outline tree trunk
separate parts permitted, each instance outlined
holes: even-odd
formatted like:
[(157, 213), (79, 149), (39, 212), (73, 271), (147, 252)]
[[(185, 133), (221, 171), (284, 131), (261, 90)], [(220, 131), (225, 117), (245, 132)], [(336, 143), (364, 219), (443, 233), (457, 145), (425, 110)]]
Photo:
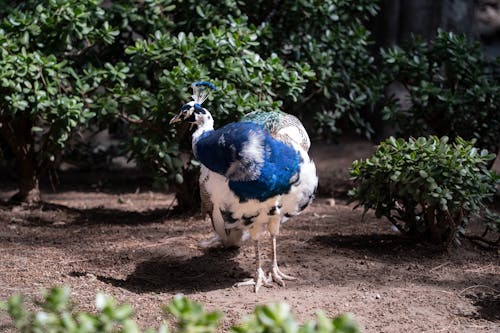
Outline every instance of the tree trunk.
[(35, 142), (31, 132), (32, 124), (29, 116), (19, 116), (13, 119), (4, 119), (0, 118), (0, 134), (3, 138), (15, 156), (18, 169), (18, 192), (8, 201), (16, 203), (25, 203), (32, 204), (41, 201), (39, 186), (39, 177), (40, 169), (36, 161)]
[(374, 34), (378, 45), (385, 47), (396, 45), (400, 45), (406, 41), (411, 40), (412, 35), (418, 35), (427, 40), (432, 40), (436, 35), (437, 28), (441, 28), (458, 33), (464, 33), (473, 38), (477, 37), (477, 32), (474, 14), (475, 5), (473, 0), (383, 0), (381, 3), (381, 10), (374, 22)]
[(383, 0), (381, 3), (381, 10), (377, 17), (374, 21), (374, 35), (379, 45), (385, 48), (390, 47), (398, 43), (398, 37), (400, 22), (400, 17), (401, 5), (400, 0)]
[(478, 39), (477, 22), (476, 24), (475, 11), (476, 7), (475, 0), (444, 0), (442, 6), (441, 14), (442, 12), (440, 26), (446, 30), (452, 31), (456, 33), (463, 33), (474, 39)]
[(200, 211), (201, 203), (199, 187), (199, 169), (189, 169), (183, 168), (183, 183), (175, 185), (175, 192), (177, 203), (177, 209), (182, 212), (194, 213)]
[(200, 172), (199, 168), (189, 167), (189, 161), (192, 157), (191, 134), (191, 125), (187, 123), (183, 123), (179, 126), (177, 126), (177, 138), (179, 145), (179, 151), (181, 155), (185, 155), (182, 171), (183, 182), (181, 184), (175, 183), (173, 187), (175, 192), (177, 203), (176, 209), (181, 212), (190, 213), (200, 212), (201, 204), (199, 185), (199, 180)]
[(10, 200), (10, 202), (18, 203), (22, 203), (33, 204), (41, 201), (41, 198), (39, 186), (39, 177), (34, 159), (32, 154), (27, 154), (24, 159), (18, 161), (19, 165), (18, 191)]

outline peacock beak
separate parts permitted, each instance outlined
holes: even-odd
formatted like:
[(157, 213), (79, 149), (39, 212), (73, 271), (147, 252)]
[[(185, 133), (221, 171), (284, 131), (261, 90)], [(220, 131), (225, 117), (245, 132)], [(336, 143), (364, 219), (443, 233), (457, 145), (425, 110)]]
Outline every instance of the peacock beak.
[(179, 113), (171, 119), (169, 123), (170, 125), (178, 122), (183, 121), (190, 117), (194, 111), (193, 102), (183, 105)]
[(171, 125), (175, 123), (180, 122), (182, 120), (183, 120), (182, 114), (182, 113), (175, 116), (170, 120), (169, 124)]

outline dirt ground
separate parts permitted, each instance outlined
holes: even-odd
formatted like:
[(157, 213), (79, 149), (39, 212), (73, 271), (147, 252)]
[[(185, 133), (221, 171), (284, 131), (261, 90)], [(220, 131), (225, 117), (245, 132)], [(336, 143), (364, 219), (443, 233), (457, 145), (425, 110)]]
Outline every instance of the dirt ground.
[[(69, 285), (79, 309), (93, 310), (96, 291), (102, 291), (134, 306), (136, 319), (142, 327), (157, 327), (163, 320), (161, 306), (169, 302), (174, 295), (182, 293), (202, 303), (210, 310), (219, 309), (225, 313), (224, 329), (237, 322), (257, 304), (280, 301), (289, 303), (296, 318), (302, 321), (311, 319), (320, 308), (331, 316), (346, 312), (353, 313), (363, 332), (500, 332), (500, 263), (498, 251), (484, 250), (469, 242), (445, 252), (404, 239), (392, 229), (390, 223), (367, 214), (362, 221), (362, 209), (353, 210), (342, 197), (348, 185), (347, 168), (354, 159), (367, 156), (372, 148), (370, 144), (353, 142), (347, 145), (317, 147), (313, 152), (317, 162), (320, 178), (319, 198), (303, 214), (284, 225), (278, 242), (279, 260), (284, 271), (299, 278), (285, 287), (263, 288), (256, 295), (250, 287), (234, 288), (234, 284), (250, 276), (253, 271), (253, 247), (248, 245), (238, 250), (203, 250), (197, 244), (210, 236), (210, 224), (199, 216), (174, 216), (170, 213), (174, 196), (135, 186), (133, 177), (122, 179), (124, 186), (109, 186), (108, 176), (83, 178), (75, 184), (66, 185), (57, 192), (46, 191), (44, 198), (47, 203), (34, 210), (0, 204), (0, 300), (18, 292), (35, 299), (42, 290), (55, 285)], [(0, 186), (0, 200), (4, 200), (14, 193), (11, 185)], [(0, 316), (0, 331), (11, 331), (7, 318)], [(471, 231), (481, 232), (479, 226), (472, 225)]]

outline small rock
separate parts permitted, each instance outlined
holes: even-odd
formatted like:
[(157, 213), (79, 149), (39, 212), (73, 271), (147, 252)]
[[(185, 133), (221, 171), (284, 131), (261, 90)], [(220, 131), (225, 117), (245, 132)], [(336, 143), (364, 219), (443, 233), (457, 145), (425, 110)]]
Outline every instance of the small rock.
[(381, 297), (380, 294), (376, 294), (375, 298), (378, 299), (382, 298)]
[(326, 200), (326, 203), (330, 206), (332, 207), (335, 206), (335, 200), (334, 198), (330, 198)]

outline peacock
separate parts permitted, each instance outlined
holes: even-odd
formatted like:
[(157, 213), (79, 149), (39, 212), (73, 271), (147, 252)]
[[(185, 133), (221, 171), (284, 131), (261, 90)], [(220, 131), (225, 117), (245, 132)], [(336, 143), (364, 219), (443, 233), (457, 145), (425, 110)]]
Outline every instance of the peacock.
[[(238, 286), (253, 285), (256, 293), (262, 286), (270, 286), (273, 281), (284, 286), (284, 280), (294, 280), (295, 278), (282, 272), (278, 266), (277, 253), (277, 239), (281, 224), (302, 211), (312, 202), (318, 182), (315, 165), (308, 155), (310, 140), (304, 127), (296, 117), (282, 112), (252, 112), (246, 115), (238, 122), (228, 124), (218, 129), (214, 130), (214, 121), (209, 111), (201, 106), (208, 96), (210, 90), (215, 90), (215, 85), (205, 81), (193, 82), (193, 100), (181, 107), (180, 113), (171, 119), (170, 124), (182, 121), (188, 122), (196, 127), (192, 135), (192, 147), (195, 158), (201, 163), (200, 190), (202, 201), (202, 211), (210, 216), (216, 236), (211, 242), (219, 242), (226, 246), (239, 246), (249, 237), (254, 243), (256, 260), (256, 273), (252, 279), (237, 284)], [(272, 269), (267, 275), (262, 268), (260, 241), (267, 230), (272, 237)]]

